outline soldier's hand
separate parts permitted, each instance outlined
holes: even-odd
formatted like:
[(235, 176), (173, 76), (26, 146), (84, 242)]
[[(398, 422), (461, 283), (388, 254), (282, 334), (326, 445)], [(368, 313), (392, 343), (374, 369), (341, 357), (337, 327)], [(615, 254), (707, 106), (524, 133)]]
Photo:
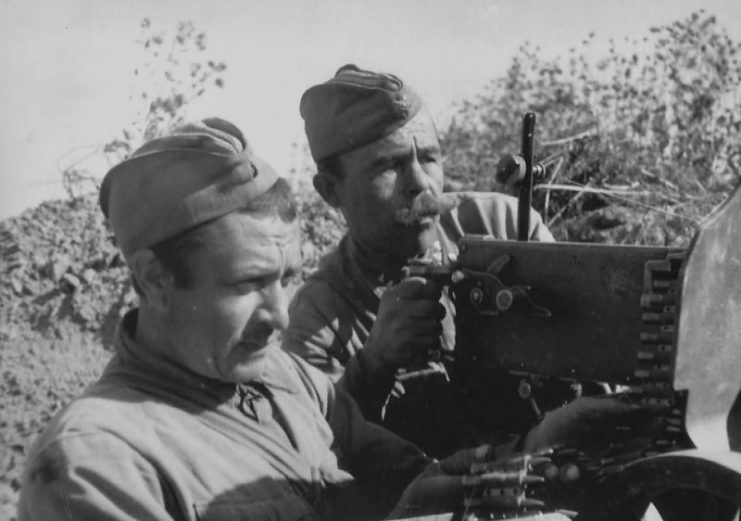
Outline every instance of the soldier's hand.
[[(543, 506), (543, 502), (533, 497), (526, 497), (524, 487), (536, 486), (547, 481), (569, 485), (579, 479), (579, 468), (569, 462), (559, 468), (551, 462), (550, 458), (535, 454), (514, 454), (498, 458), (496, 448), (487, 444), (476, 448), (460, 450), (442, 461), (431, 464), (407, 487), (390, 518), (421, 516), (437, 513), (460, 511), (463, 506), (476, 506), (488, 508), (491, 512), (506, 512), (521, 506), (538, 507)], [(496, 490), (497, 494), (487, 494), (487, 490)], [(509, 492), (503, 495), (502, 491)]]
[(425, 515), (433, 513), (453, 512), (459, 509), (463, 503), (465, 483), (464, 477), (470, 475), (472, 465), (483, 462), (494, 453), (494, 448), (488, 445), (475, 448), (460, 450), (442, 461), (432, 463), (407, 487), (391, 515), (390, 519)]
[(442, 320), (445, 315), (445, 308), (440, 302), (442, 288), (441, 284), (429, 279), (418, 277), (411, 277), (388, 289), (381, 298), (377, 316), (363, 350), (364, 364), (371, 373), (390, 374), (403, 367), (408, 367), (414, 360), (425, 356), (429, 350), (441, 348), (440, 335), (442, 331)]
[(547, 413), (542, 421), (527, 433), (524, 444), (524, 451), (531, 452), (546, 447), (562, 445), (583, 446), (602, 440), (619, 426), (630, 428), (646, 426), (655, 418), (655, 411), (615, 396), (603, 396), (578, 398), (564, 406)]

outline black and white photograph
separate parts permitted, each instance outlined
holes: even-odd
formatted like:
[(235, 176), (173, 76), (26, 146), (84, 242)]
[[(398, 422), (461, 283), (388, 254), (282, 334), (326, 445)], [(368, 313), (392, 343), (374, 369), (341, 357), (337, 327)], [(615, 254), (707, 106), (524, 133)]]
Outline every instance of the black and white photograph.
[(741, 498), (741, 3), (736, 0), (377, 0), (369, 3), (349, 0), (0, 0), (0, 112), (5, 116), (0, 135), (0, 519), (23, 521), (403, 520), (408, 521), (740, 521)]

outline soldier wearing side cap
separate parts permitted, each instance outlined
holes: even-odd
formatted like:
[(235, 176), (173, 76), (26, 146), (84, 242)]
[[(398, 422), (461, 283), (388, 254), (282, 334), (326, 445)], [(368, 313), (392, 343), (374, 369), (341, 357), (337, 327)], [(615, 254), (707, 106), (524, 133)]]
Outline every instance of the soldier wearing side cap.
[[(500, 193), (443, 193), (443, 159), (435, 123), (416, 92), (395, 75), (370, 72), (349, 64), (339, 69), (332, 79), (307, 89), (299, 103), (311, 152), (318, 171), (313, 180), (316, 189), (325, 201), (343, 212), (349, 231), (335, 250), (325, 257), (297, 294), (290, 307), (290, 322), (283, 347), (300, 355), (334, 379), (356, 399), (367, 418), (373, 419), (437, 456), (448, 454), (453, 447), (520, 432), (537, 421), (530, 403), (518, 398), (517, 381), (509, 377), (483, 382), (491, 399), (486, 405), (496, 423), (485, 428), (472, 428), (464, 401), (453, 395), (442, 370), (423, 378), (398, 380), (399, 371), (414, 366), (430, 351), (454, 352), (454, 308), (446, 292), (435, 281), (415, 279), (402, 280), (403, 268), (414, 257), (443, 265), (458, 256), (457, 241), (465, 234), (486, 234), (502, 239), (516, 239), (517, 199)], [(554, 407), (573, 395), (567, 384), (554, 384), (539, 391), (537, 398)], [(531, 212), (529, 239), (543, 241), (554, 240), (539, 215)]]
[(417, 448), (363, 418), (350, 396), (335, 388), (323, 374), (269, 340), (272, 331), (286, 327), (287, 302), (281, 285), (300, 268), (298, 229), (294, 201), (287, 183), (251, 151), (240, 131), (232, 124), (216, 118), (183, 126), (170, 135), (150, 141), (107, 174), (101, 188), (100, 203), (131, 271), (140, 300), (138, 308), (126, 314), (120, 325), (114, 355), (100, 380), (56, 415), (29, 451), (18, 510), (20, 521), (63, 519), (85, 520), (322, 519), (377, 518), (389, 511), (406, 487), (432, 461)]

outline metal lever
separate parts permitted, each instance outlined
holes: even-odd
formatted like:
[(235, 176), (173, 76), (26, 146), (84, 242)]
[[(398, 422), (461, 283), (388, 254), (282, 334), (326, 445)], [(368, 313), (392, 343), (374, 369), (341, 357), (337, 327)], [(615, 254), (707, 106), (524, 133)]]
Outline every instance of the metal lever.
[(533, 177), (533, 148), (534, 132), (536, 116), (534, 112), (527, 112), (523, 118), (522, 139), (522, 156), (525, 162), (525, 173), (520, 190), (518, 201), (518, 241), (529, 241), (530, 210), (532, 197)]

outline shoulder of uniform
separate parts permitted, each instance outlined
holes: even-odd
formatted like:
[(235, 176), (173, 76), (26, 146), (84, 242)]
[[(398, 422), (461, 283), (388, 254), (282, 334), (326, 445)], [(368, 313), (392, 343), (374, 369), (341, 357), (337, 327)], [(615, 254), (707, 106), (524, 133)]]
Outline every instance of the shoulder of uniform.
[(340, 255), (339, 246), (320, 257), (316, 270), (309, 275), (308, 280), (325, 277), (329, 273), (337, 269), (341, 262)]
[(455, 193), (458, 198), (458, 206), (468, 203), (474, 203), (496, 205), (517, 207), (518, 199), (510, 195), (498, 192), (487, 192), (465, 191)]
[(322, 315), (333, 316), (344, 313), (348, 308), (347, 298), (353, 295), (352, 283), (347, 274), (347, 269), (343, 267), (340, 252), (336, 249), (323, 258), (317, 270), (311, 274), (307, 278), (294, 294), (288, 311), (292, 314), (304, 312), (313, 309), (315, 314), (318, 313)]
[(112, 397), (104, 387), (96, 384), (84, 394), (71, 402), (55, 415), (38, 438), (36, 439), (30, 452), (39, 452), (54, 448), (63, 453), (73, 451), (75, 447), (83, 447), (92, 443), (96, 445), (119, 445), (124, 442), (125, 432), (132, 429), (132, 425), (137, 425), (136, 429), (141, 429), (141, 411), (138, 405), (141, 401), (125, 396), (126, 392), (137, 392), (129, 389), (116, 398)]
[(465, 220), (476, 215), (481, 215), (485, 216), (496, 215), (500, 217), (517, 215), (518, 201), (516, 198), (509, 195), (497, 192), (478, 192), (470, 191), (468, 192), (456, 192), (454, 196), (457, 200), (455, 204), (448, 213), (443, 215), (443, 219), (448, 218)]
[(308, 393), (315, 402), (323, 402), (327, 393), (327, 389), (331, 387), (332, 383), (328, 376), (295, 353), (282, 350), (279, 355), (284, 359), (282, 361), (295, 377), (300, 385), (302, 390)]

